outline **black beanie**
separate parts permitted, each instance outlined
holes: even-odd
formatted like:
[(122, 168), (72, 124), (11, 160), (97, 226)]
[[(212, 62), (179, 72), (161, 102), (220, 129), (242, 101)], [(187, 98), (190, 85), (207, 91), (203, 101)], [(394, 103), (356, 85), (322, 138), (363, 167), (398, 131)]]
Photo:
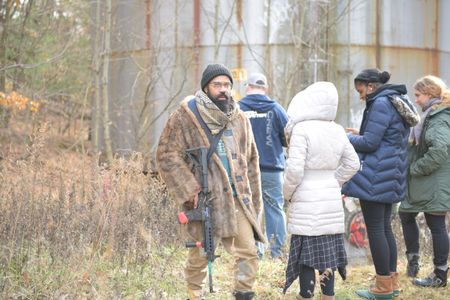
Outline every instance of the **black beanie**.
[(222, 64), (209, 64), (205, 69), (203, 72), (201, 82), (201, 89), (204, 90), (204, 87), (214, 78), (218, 76), (223, 75), (229, 77), (232, 85), (233, 83), (233, 79), (231, 74), (227, 67), (226, 67)]
[(362, 71), (355, 77), (354, 81), (360, 81), (369, 83), (374, 82), (372, 83), (379, 82), (383, 84), (389, 81), (390, 77), (390, 74), (386, 71), (382, 71), (378, 69), (366, 69)]

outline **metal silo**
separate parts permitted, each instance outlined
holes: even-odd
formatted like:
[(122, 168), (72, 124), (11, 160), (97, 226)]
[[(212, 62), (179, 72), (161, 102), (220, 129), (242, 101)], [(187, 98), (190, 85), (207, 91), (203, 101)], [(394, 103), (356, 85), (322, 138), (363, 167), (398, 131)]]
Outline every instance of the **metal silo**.
[(152, 158), (160, 134), (169, 115), (184, 97), (191, 95), (200, 87), (201, 72), (208, 63), (217, 62), (223, 63), (231, 69), (235, 78), (235, 97), (240, 99), (248, 72), (262, 72), (267, 75), (271, 89), (269, 94), (286, 107), (295, 94), (313, 82), (319, 80), (333, 81), (339, 89), (340, 101), (337, 121), (345, 126), (358, 126), (363, 108), (353, 88), (353, 78), (362, 68), (377, 67), (392, 72), (392, 82), (404, 83), (410, 88), (415, 79), (425, 74), (432, 73), (450, 82), (450, 35), (441, 34), (450, 24), (444, 13), (450, 11), (450, 1), (446, 0), (328, 0), (238, 0), (234, 1), (178, 0), (165, 1), (149, 0), (113, 0), (111, 59), (109, 73), (109, 84), (111, 131), (114, 151), (124, 153), (137, 150)]
[(413, 97), (412, 85), (418, 77), (428, 74), (434, 74), (449, 82), (450, 74), (448, 70), (449, 62), (450, 38), (441, 32), (450, 25), (448, 18), (444, 18), (444, 13), (450, 11), (450, 1), (442, 0), (400, 0), (396, 1), (376, 0), (370, 1), (362, 0), (339, 1), (337, 13), (345, 9), (348, 11), (337, 24), (336, 28), (335, 41), (331, 42), (331, 52), (333, 52), (333, 77), (337, 84), (340, 96), (339, 122), (347, 126), (357, 127), (361, 119), (361, 115), (364, 105), (359, 103), (358, 96), (353, 87), (353, 79), (360, 70), (367, 68), (376, 67), (391, 72), (391, 83), (406, 83), (410, 97)]
[(328, 67), (319, 61), (325, 55), (326, 41), (326, 21), (317, 22), (328, 6), (328, 1), (257, 0), (253, 1), (190, 1), (112, 0), (111, 52), (105, 54), (110, 56), (108, 88), (111, 126), (110, 131), (114, 151), (125, 154), (138, 150), (151, 159), (161, 131), (169, 114), (185, 96), (193, 94), (198, 89), (202, 70), (208, 63), (217, 62), (223, 63), (231, 69), (235, 78), (235, 98), (240, 98), (247, 73), (257, 71), (266, 73), (270, 81), (271, 95), (286, 106), (292, 96), (313, 80), (313, 75), (321, 79)]

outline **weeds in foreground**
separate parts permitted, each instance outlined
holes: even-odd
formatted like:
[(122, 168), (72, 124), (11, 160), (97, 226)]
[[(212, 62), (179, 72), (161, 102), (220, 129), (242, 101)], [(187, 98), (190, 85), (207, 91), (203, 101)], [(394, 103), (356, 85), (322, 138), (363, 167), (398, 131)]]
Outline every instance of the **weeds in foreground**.
[[(184, 239), (180, 234), (180, 227), (174, 219), (178, 208), (170, 200), (162, 183), (155, 177), (147, 176), (142, 173), (144, 163), (141, 155), (136, 153), (127, 159), (118, 158), (108, 167), (98, 166), (96, 158), (82, 153), (64, 151), (58, 152), (49, 146), (52, 124), (42, 124), (26, 139), (21, 151), (12, 151), (18, 146), (8, 144), (8, 140), (1, 136), (0, 185), (0, 299), (185, 299), (183, 271), (187, 250), (183, 246)], [(284, 281), (285, 262), (265, 259), (261, 261), (255, 290), (259, 299), (294, 299), (299, 287), (294, 283), (286, 296), (281, 294)], [(232, 258), (219, 247), (218, 252), (221, 256), (214, 264), (214, 275), (215, 294), (207, 294), (207, 299), (230, 299), (233, 286)], [(355, 299), (354, 290), (369, 285), (373, 278), (373, 266), (354, 266), (348, 269), (348, 281), (336, 280), (336, 299)], [(401, 278), (404, 291), (398, 299), (450, 299), (449, 289), (422, 289), (412, 286), (404, 274)], [(421, 276), (426, 276), (431, 269), (431, 258), (424, 255)], [(400, 258), (403, 263), (399, 265), (400, 272), (405, 273), (404, 261)], [(315, 293), (319, 299), (317, 285)]]
[(105, 276), (104, 281), (91, 281), (92, 277), (100, 278), (99, 274), (108, 273), (100, 270), (111, 267), (118, 268), (117, 275), (134, 273), (136, 269), (143, 268), (138, 273), (144, 274), (144, 268), (151, 268), (155, 279), (159, 280), (164, 277), (161, 266), (170, 267), (170, 262), (166, 261), (166, 245), (177, 244), (179, 227), (174, 217), (178, 208), (169, 200), (164, 186), (157, 178), (144, 175), (142, 171), (144, 162), (140, 154), (134, 154), (127, 159), (117, 158), (108, 168), (96, 165), (94, 157), (73, 152), (67, 152), (54, 156), (55, 151), (50, 151), (46, 144), (50, 128), (45, 122), (31, 134), (21, 153), (12, 153), (2, 148), (0, 183), (0, 298), (58, 298), (59, 290), (77, 291), (72, 297), (79, 297), (76, 283), (92, 283), (90, 299), (100, 297), (100, 291), (110, 291), (109, 279), (112, 275)]

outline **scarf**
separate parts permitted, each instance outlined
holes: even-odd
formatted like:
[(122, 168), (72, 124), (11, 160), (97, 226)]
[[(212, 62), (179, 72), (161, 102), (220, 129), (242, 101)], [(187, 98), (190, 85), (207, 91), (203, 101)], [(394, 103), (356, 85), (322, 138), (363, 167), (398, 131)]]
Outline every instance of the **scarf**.
[(419, 123), (419, 124), (412, 128), (410, 136), (410, 140), (414, 143), (412, 144), (418, 145), (423, 128), (424, 122), (429, 113), (431, 112), (433, 105), (441, 103), (441, 99), (439, 98), (431, 98), (422, 108), (422, 110), (423, 114)]
[(219, 109), (214, 103), (204, 92), (200, 90), (195, 94), (196, 104), (200, 115), (209, 129), (214, 136), (231, 121), (238, 116), (238, 108), (234, 100), (231, 100), (230, 105), (230, 110), (226, 114)]

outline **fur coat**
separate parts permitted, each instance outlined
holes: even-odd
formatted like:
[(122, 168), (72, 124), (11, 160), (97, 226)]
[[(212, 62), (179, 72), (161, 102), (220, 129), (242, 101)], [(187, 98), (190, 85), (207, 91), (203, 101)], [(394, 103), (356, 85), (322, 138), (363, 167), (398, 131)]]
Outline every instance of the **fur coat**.
[[(227, 125), (222, 137), (229, 162), (232, 180), (237, 194), (235, 203), (233, 191), (228, 179), (228, 175), (217, 153), (213, 154), (208, 165), (208, 184), (212, 199), (212, 214), (215, 237), (233, 237), (238, 233), (235, 204), (240, 204), (253, 228), (255, 239), (264, 242), (265, 238), (260, 226), (260, 217), (262, 209), (261, 187), (258, 152), (254, 140), (250, 123), (241, 110), (237, 109), (237, 115)], [(192, 161), (186, 155), (185, 150), (203, 146), (209, 149), (210, 145), (207, 136), (193, 113), (188, 106), (188, 99), (184, 99), (180, 106), (170, 117), (160, 137), (157, 152), (157, 160), (158, 170), (167, 187), (172, 199), (180, 204), (183, 210), (192, 209), (192, 199), (200, 190), (200, 176)], [(197, 239), (202, 237), (202, 228), (199, 222), (188, 223), (188, 231), (191, 236)]]

